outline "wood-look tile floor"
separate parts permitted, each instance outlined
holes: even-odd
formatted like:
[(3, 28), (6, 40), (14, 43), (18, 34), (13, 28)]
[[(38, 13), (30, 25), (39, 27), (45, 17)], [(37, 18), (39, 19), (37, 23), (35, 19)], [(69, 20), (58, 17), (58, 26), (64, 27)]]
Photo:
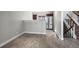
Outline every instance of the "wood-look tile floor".
[(65, 38), (65, 40), (61, 40), (57, 38), (56, 34), (52, 31), (47, 31), (47, 34), (45, 35), (41, 35), (37, 34), (39, 35), (31, 34), (24, 34), (21, 36), (17, 38), (13, 41), (2, 47), (3, 48), (78, 48), (79, 46), (79, 40), (75, 39), (73, 39)]

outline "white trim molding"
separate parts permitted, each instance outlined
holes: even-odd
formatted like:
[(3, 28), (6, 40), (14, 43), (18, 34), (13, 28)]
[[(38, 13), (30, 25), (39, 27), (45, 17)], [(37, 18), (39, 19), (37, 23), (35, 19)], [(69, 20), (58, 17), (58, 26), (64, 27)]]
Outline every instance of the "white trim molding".
[(45, 34), (47, 33), (35, 32), (29, 32), (25, 31), (24, 33), (35, 34)]
[(63, 16), (63, 11), (61, 11), (61, 40), (65, 40), (63, 38), (63, 20), (64, 14)]
[(13, 37), (5, 42), (4, 41), (1, 45), (0, 43), (0, 47), (2, 47), (8, 43), (14, 40), (18, 37), (24, 34), (24, 32), (21, 33)]

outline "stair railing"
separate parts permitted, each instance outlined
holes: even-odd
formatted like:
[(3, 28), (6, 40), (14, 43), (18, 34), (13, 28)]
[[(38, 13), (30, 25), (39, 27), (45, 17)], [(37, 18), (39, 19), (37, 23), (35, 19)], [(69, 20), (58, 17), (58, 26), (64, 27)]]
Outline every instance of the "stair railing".
[(71, 32), (72, 37), (76, 39), (76, 37), (74, 29), (75, 25), (77, 25), (75, 21), (73, 20), (69, 14), (67, 14), (67, 17), (70, 19), (65, 19), (64, 22), (67, 27), (68, 28), (64, 31), (64, 35), (65, 35), (69, 32)]

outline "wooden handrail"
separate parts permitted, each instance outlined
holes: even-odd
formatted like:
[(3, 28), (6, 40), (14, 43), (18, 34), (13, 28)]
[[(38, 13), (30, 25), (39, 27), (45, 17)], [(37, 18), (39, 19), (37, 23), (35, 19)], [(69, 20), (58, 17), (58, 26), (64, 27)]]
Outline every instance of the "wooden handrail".
[(79, 16), (79, 12), (77, 11), (71, 11), (78, 16)]
[(70, 19), (71, 21), (72, 19), (73, 23), (77, 25), (75, 21), (71, 18), (71, 16), (67, 14), (67, 15)]

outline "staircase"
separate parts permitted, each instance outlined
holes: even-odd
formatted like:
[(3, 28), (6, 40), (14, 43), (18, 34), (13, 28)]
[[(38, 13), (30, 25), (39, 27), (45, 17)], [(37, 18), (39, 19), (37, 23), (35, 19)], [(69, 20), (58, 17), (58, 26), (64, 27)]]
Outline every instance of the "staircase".
[[(75, 33), (77, 37), (78, 41), (79, 39), (79, 26), (77, 24), (75, 27)], [(72, 12), (75, 13), (79, 18), (79, 11), (74, 12), (76, 11)], [(78, 21), (79, 23), (79, 20)]]
[[(77, 39), (77, 36), (76, 35), (78, 35), (79, 38), (79, 29), (77, 28), (77, 26), (79, 26), (78, 15), (76, 15), (74, 12), (70, 12), (69, 14), (67, 14), (68, 19), (64, 19), (64, 27), (63, 28), (64, 28), (64, 37), (66, 37), (66, 38), (74, 38), (74, 39)], [(75, 27), (76, 26), (76, 27)], [(77, 29), (76, 28), (77, 28)], [(76, 30), (75, 30), (76, 29)], [(76, 33), (75, 33), (76, 32)]]
[(79, 26), (76, 25), (75, 28), (75, 33), (77, 37), (78, 41), (79, 39)]

